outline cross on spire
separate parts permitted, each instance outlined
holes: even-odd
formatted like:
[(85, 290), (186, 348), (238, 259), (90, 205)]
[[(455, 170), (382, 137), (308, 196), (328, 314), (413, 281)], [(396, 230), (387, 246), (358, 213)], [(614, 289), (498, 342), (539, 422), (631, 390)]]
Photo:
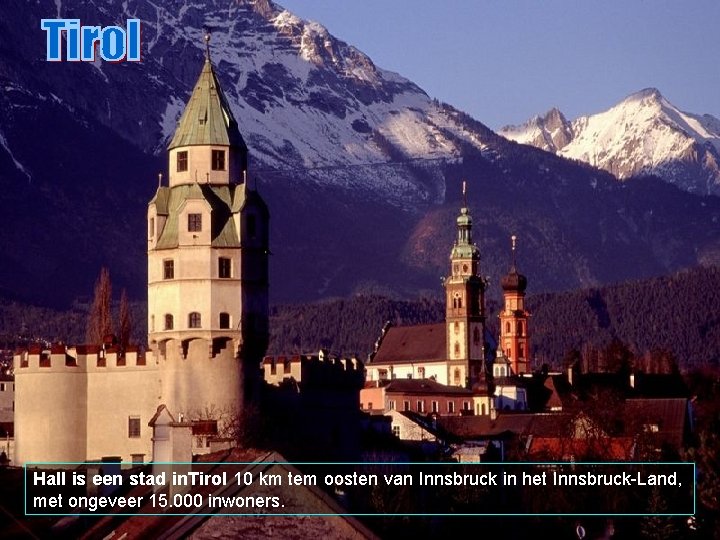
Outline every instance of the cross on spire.
[(206, 32), (204, 36), (205, 46), (205, 52), (206, 60), (210, 62), (210, 54), (209, 43), (211, 38), (210, 31), (206, 29)]

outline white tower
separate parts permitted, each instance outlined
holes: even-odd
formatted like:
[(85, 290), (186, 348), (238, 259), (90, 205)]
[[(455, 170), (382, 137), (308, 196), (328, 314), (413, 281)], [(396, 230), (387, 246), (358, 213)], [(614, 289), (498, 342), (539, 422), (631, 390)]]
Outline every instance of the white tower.
[(215, 73), (208, 50), (203, 68), (169, 146), (169, 186), (160, 186), (148, 208), (148, 340), (160, 367), (160, 402), (175, 414), (190, 417), (226, 417), (235, 413), (248, 397), (246, 387), (255, 381), (268, 338), (268, 210), (261, 197), (247, 185), (247, 149)]

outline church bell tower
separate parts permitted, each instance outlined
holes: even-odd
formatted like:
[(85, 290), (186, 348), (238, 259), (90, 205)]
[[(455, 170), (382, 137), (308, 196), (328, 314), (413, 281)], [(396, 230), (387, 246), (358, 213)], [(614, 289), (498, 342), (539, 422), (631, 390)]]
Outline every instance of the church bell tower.
[(181, 414), (190, 419), (213, 410), (230, 417), (241, 408), (259, 375), (259, 365), (268, 342), (268, 209), (258, 192), (249, 185), (247, 148), (215, 72), (209, 53), (209, 36), (206, 36), (206, 54), (203, 67), (168, 147), (168, 186), (160, 185), (148, 208), (148, 342), (160, 366), (161, 380), (160, 400), (176, 415)]
[[(444, 281), (446, 296), (446, 337), (448, 365), (451, 373), (448, 379), (451, 384), (469, 386), (485, 380), (486, 373), (485, 358), (485, 306), (484, 297), (486, 285), (485, 280), (479, 275), (480, 267), (480, 251), (472, 240), (472, 219), (465, 199), (464, 203), (456, 220), (457, 234), (450, 256), (451, 273)], [(458, 381), (456, 375), (460, 369), (464, 376), (464, 380)], [(466, 193), (466, 185), (463, 181), (463, 198)]]
[(512, 262), (510, 270), (502, 279), (501, 283), (504, 299), (504, 307), (499, 316), (500, 320), (500, 342), (498, 346), (502, 348), (505, 356), (509, 361), (513, 374), (517, 375), (529, 372), (529, 335), (528, 324), (529, 314), (524, 305), (527, 282), (527, 278), (517, 271), (516, 258), (516, 244), (517, 238), (514, 234), (511, 238), (512, 246)]

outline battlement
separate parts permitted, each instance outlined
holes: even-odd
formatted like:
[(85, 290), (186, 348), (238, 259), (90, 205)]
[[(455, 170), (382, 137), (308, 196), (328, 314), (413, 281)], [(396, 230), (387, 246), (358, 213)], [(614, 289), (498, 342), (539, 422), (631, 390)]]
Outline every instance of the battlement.
[(265, 382), (272, 385), (278, 385), (287, 379), (293, 379), (298, 383), (314, 385), (344, 385), (359, 380), (364, 380), (364, 364), (356, 358), (345, 359), (329, 354), (323, 351), (316, 355), (289, 355), (267, 356), (263, 359), (262, 368)]
[(25, 348), (17, 349), (13, 356), (15, 374), (54, 372), (72, 373), (105, 372), (116, 369), (120, 371), (124, 369), (154, 369), (154, 364), (147, 362), (146, 355), (135, 346), (129, 346), (123, 352), (117, 346), (104, 346), (92, 344), (70, 347), (64, 344), (58, 343), (46, 347), (39, 344), (31, 344)]

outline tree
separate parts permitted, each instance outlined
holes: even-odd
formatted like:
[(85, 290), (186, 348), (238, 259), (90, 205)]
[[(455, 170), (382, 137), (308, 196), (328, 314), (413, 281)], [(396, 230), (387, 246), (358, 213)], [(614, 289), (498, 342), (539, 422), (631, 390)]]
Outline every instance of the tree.
[(132, 332), (133, 321), (128, 299), (127, 298), (126, 290), (123, 288), (120, 301), (120, 312), (119, 316), (120, 318), (119, 339), (121, 348), (124, 352), (129, 345)]
[(97, 344), (102, 343), (105, 336), (112, 333), (111, 300), (112, 289), (109, 271), (106, 267), (103, 267), (95, 284), (93, 303), (89, 315), (86, 333), (86, 343)]

